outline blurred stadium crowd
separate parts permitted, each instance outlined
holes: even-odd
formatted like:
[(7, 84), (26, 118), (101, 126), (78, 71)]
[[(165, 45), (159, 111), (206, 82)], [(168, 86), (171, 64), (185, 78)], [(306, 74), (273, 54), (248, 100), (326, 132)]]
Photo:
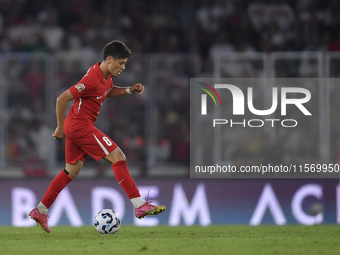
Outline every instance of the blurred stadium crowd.
[[(340, 1), (334, 0), (198, 0), (173, 1), (155, 0), (146, 1), (140, 0), (104, 0), (100, 1), (88, 0), (9, 0), (0, 2), (0, 53), (51, 53), (58, 58), (58, 67), (56, 96), (79, 80), (90, 66), (101, 60), (101, 52), (104, 45), (112, 39), (123, 40), (131, 49), (133, 54), (178, 53), (191, 53), (198, 54), (201, 66), (200, 76), (212, 77), (212, 57), (215, 52), (245, 52), (302, 51), (340, 51)], [(132, 162), (145, 162), (147, 153), (155, 154), (156, 161), (189, 165), (189, 97), (188, 80), (198, 74), (192, 69), (192, 62), (173, 63), (170, 67), (160, 61), (157, 66), (155, 82), (163, 85), (155, 92), (160, 96), (153, 104), (157, 109), (155, 116), (158, 123), (157, 146), (146, 152), (143, 136), (147, 131), (144, 123), (147, 105), (146, 99), (118, 99), (108, 103), (108, 110), (103, 113), (111, 122), (105, 123), (102, 129), (114, 138)], [(9, 114), (8, 120), (7, 163), (14, 164), (32, 157), (32, 153), (36, 153), (40, 161), (47, 161), (50, 156), (47, 149), (53, 147), (49, 140), (51, 129), (46, 122), (46, 106), (47, 102), (45, 87), (48, 82), (48, 69), (44, 59), (34, 60), (27, 61), (17, 61), (4, 73), (11, 84), (8, 90), (8, 100)], [(126, 71), (129, 75), (121, 78), (124, 84), (136, 81), (144, 82), (148, 79), (143, 71), (146, 64), (145, 59), (137, 58), (132, 61)], [(248, 149), (242, 148), (246, 145), (241, 142), (234, 152), (235, 158), (246, 157), (251, 158), (249, 144)], [(283, 144), (282, 153), (277, 152), (272, 158), (293, 156), (291, 145), (288, 141)], [(300, 145), (310, 149), (304, 150), (312, 159), (318, 152), (308, 142)], [(63, 145), (57, 149), (57, 162), (63, 162)], [(136, 109), (128, 115), (118, 109), (120, 104), (127, 108)], [(263, 145), (263, 155), (269, 156), (274, 145), (267, 147)]]
[(77, 51), (81, 54), (93, 54), (97, 51), (101, 51), (103, 46), (113, 38), (118, 38), (125, 42), (129, 45), (134, 53), (163, 53), (194, 52), (200, 54), (204, 60), (214, 51), (284, 51), (323, 50), (340, 51), (339, 32), (340, 17), (339, 19), (340, 3), (336, 0), (204, 0), (171, 1), (157, 0), (146, 1), (138, 0), (125, 1), (121, 0), (110, 1), (78, 0), (61, 1), (42, 0), (10, 0), (0, 2), (0, 18), (1, 52), (28, 52), (41, 51), (57, 53), (66, 49)]

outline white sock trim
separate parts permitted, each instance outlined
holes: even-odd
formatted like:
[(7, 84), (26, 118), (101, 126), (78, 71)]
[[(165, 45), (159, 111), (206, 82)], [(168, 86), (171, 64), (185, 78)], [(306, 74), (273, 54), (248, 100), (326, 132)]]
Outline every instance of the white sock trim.
[(145, 202), (145, 200), (140, 197), (138, 197), (134, 198), (130, 199), (130, 200), (135, 208), (138, 208), (142, 206)]
[(47, 214), (48, 213), (48, 209), (41, 201), (37, 206), (38, 211), (42, 214)]

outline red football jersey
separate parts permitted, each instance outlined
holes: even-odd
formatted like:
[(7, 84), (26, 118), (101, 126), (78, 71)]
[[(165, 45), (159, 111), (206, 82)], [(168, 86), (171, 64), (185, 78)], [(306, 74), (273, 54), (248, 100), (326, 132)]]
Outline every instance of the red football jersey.
[(65, 135), (71, 135), (71, 133), (85, 133), (89, 131), (94, 128), (94, 123), (96, 120), (103, 102), (112, 88), (113, 84), (110, 74), (106, 81), (102, 72), (99, 67), (100, 63), (98, 63), (89, 68), (89, 69), (82, 79), (75, 85), (70, 88), (69, 89), (72, 94), (74, 98), (74, 102), (65, 120)]

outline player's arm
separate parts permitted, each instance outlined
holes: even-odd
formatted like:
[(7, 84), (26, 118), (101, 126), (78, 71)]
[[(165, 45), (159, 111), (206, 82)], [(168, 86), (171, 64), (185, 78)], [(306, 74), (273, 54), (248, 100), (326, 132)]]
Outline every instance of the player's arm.
[(58, 140), (63, 138), (64, 124), (64, 119), (67, 106), (68, 102), (74, 99), (74, 98), (70, 90), (67, 90), (61, 94), (57, 99), (56, 107), (57, 125), (57, 127), (52, 135), (55, 139), (59, 139)]
[(130, 87), (121, 87), (113, 86), (113, 87), (109, 93), (107, 97), (117, 97), (125, 95), (135, 93), (139, 93), (141, 96), (144, 90), (144, 86), (142, 84), (138, 83), (136, 84), (135, 84)]

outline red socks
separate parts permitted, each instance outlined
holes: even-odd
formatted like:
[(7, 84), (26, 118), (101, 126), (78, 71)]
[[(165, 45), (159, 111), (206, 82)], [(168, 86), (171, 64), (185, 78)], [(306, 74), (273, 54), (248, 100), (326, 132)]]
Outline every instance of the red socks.
[(63, 171), (58, 174), (51, 182), (41, 202), (49, 209), (61, 191), (69, 182), (73, 180), (73, 178), (70, 178), (66, 173), (64, 169)]
[[(124, 190), (127, 195), (130, 199), (140, 197), (139, 191), (135, 183), (128, 170), (126, 161), (118, 161), (112, 165), (112, 168), (117, 181)], [(63, 171), (58, 174), (51, 182), (41, 202), (49, 209), (63, 188), (65, 188), (68, 183), (74, 179), (70, 177), (66, 173), (64, 169)]]
[(135, 183), (128, 170), (126, 161), (122, 160), (124, 161), (118, 161), (112, 165), (112, 168), (116, 179), (120, 185), (122, 187), (129, 198), (130, 199), (137, 197), (141, 197), (138, 189)]

